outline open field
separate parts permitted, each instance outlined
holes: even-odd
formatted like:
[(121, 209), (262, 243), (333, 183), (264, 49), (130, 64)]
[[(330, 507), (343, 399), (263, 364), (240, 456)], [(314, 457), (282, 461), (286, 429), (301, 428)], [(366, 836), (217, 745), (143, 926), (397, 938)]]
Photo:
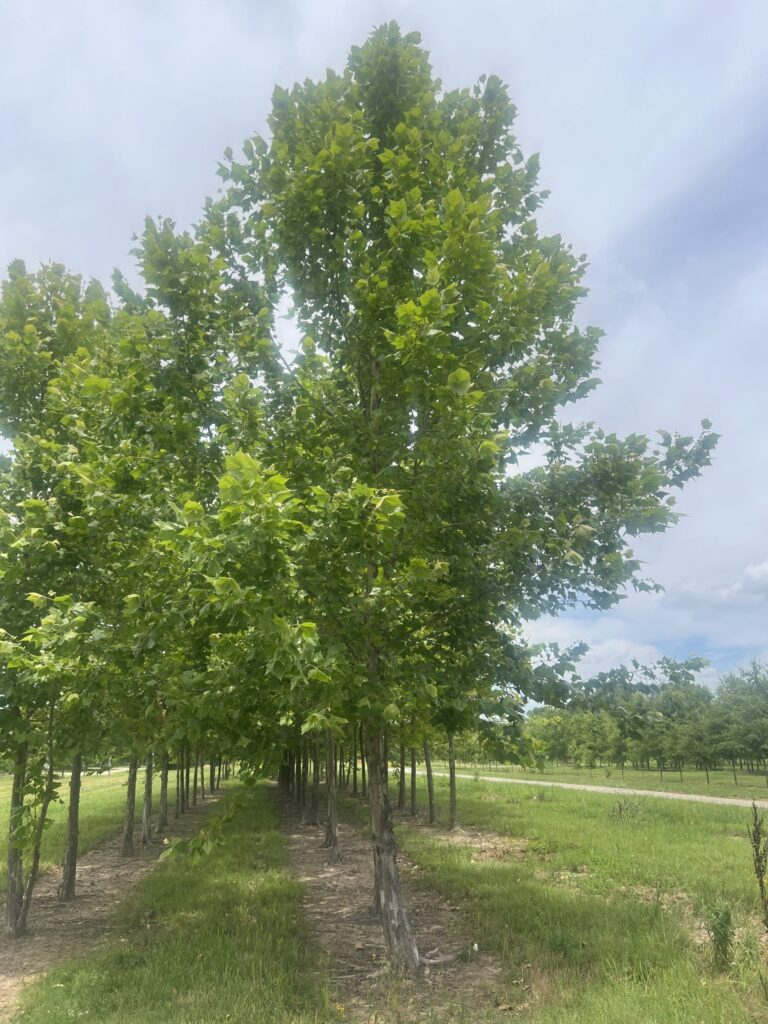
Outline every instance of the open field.
[[(84, 776), (82, 785), (79, 836), (79, 851), (84, 852), (114, 834), (122, 823), (126, 796), (126, 773), (118, 770), (111, 775)], [(68, 784), (68, 775), (62, 782), (60, 791), (61, 801), (52, 804), (49, 813), (50, 825), (46, 828), (42, 848), (42, 870), (62, 865), (66, 838)], [(0, 777), (0, 821), (7, 822), (10, 808), (11, 779), (7, 777)], [(0, 833), (0, 892), (5, 891), (6, 875), (7, 826)], [(139, 772), (137, 787), (136, 821), (140, 821), (143, 790), (143, 772)], [(169, 776), (169, 807), (175, 799), (175, 772)], [(159, 801), (159, 778), (155, 783), (154, 803), (156, 809)]]
[[(463, 781), (458, 789), (461, 831), (454, 835), (405, 816), (397, 824), (408, 882), (436, 890), (464, 913), (479, 948), (498, 955), (502, 968), (497, 995), (498, 1019), (551, 1024), (767, 1024), (768, 1004), (760, 978), (768, 973), (743, 809), (646, 799), (638, 800), (560, 790), (539, 790)], [(405, 1007), (395, 999), (368, 1006), (364, 1017), (335, 1004), (324, 953), (311, 942), (301, 912), (301, 884), (287, 872), (285, 848), (265, 786), (258, 786), (229, 828), (228, 842), (211, 857), (197, 861), (173, 859), (158, 868), (119, 912), (115, 930), (99, 954), (57, 971), (29, 991), (23, 1021), (38, 1024), (82, 1018), (124, 1024), (152, 1014), (165, 1021), (297, 1022), (411, 1022)], [(735, 929), (731, 969), (716, 971), (705, 920), (720, 899), (732, 909)], [(344, 796), (343, 814), (367, 830), (367, 807)], [(447, 784), (438, 779), (438, 806), (447, 807)], [(444, 1015), (441, 1020), (470, 1022), (462, 1015)], [(326, 855), (317, 849), (318, 871)]]
[[(457, 771), (464, 773), (578, 784), (633, 788), (747, 799), (768, 800), (768, 787), (763, 776), (736, 770), (737, 784), (730, 769), (711, 771), (709, 785), (704, 771), (684, 769), (682, 779), (677, 771), (665, 770), (662, 775), (657, 771), (639, 771), (626, 767), (623, 774), (619, 768), (604, 766), (592, 768), (551, 765), (542, 770), (524, 769), (518, 766), (486, 762), (457, 762)], [(447, 762), (434, 760), (435, 770), (448, 771)]]

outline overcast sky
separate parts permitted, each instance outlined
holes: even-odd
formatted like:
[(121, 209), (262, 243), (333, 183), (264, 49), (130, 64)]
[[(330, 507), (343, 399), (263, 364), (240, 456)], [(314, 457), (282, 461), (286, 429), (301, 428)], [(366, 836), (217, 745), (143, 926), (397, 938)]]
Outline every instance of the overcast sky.
[(709, 678), (756, 655), (768, 658), (768, 432), (764, 424), (768, 378), (768, 118), (768, 5), (762, 0), (676, 2), (672, 0), (508, 0), (419, 2), (360, 0), (121, 0), (0, 0), (0, 265), (19, 255), (31, 266), (51, 258), (106, 281), (113, 267), (129, 268), (131, 239), (147, 213), (168, 215), (184, 226), (197, 219), (203, 197), (216, 189), (215, 166), (225, 148), (264, 128), (273, 86), (342, 69), (349, 46), (362, 42), (373, 26), (392, 18), (421, 33), (437, 73), (449, 87), (471, 84), (482, 73), (497, 73), (509, 83), (518, 111), (518, 136), (524, 151), (541, 153), (542, 184), (552, 190), (540, 223), (590, 256), (589, 295), (579, 319), (604, 328), (602, 387), (573, 414), (620, 432), (694, 431), (705, 416), (723, 436), (713, 467), (687, 489), (679, 505), (687, 518), (669, 533), (638, 545), (647, 573), (666, 587), (663, 596), (631, 596), (608, 615), (575, 614), (534, 627), (536, 638), (590, 642), (589, 669), (602, 669), (636, 656), (704, 654), (713, 661)]

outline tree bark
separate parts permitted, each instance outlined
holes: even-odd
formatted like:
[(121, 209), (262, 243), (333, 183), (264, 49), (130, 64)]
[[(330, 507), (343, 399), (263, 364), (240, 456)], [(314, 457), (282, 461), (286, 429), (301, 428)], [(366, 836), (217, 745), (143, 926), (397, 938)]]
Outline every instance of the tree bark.
[(216, 787), (215, 782), (215, 757), (212, 753), (210, 756), (209, 771), (209, 791), (211, 795), (214, 792)]
[(329, 858), (331, 863), (339, 863), (342, 859), (338, 829), (338, 818), (336, 800), (336, 772), (335, 745), (333, 733), (330, 729), (326, 731), (326, 782), (328, 805), (328, 820), (324, 847), (330, 850)]
[(14, 938), (18, 936), (17, 927), (22, 908), (24, 895), (23, 874), (23, 855), (21, 847), (16, 842), (16, 833), (22, 823), (28, 752), (27, 743), (22, 743), (16, 747), (13, 770), (7, 858), (6, 912), (4, 933), (7, 937)]
[(167, 828), (168, 820), (168, 791), (169, 755), (167, 751), (162, 754), (161, 771), (161, 779), (160, 798), (158, 816), (156, 826), (156, 830), (159, 834)]
[(197, 806), (198, 782), (199, 761), (196, 754), (194, 762), (193, 783), (193, 796), (192, 800), (193, 806)]
[(185, 777), (184, 784), (184, 811), (188, 810), (191, 806), (190, 801), (190, 782), (191, 772), (189, 747), (187, 745), (184, 750), (184, 773)]
[(306, 824), (309, 807), (308, 780), (309, 768), (309, 761), (308, 740), (304, 738), (301, 745), (301, 820), (302, 824)]
[(450, 808), (449, 815), (449, 829), (454, 830), (457, 826), (457, 804), (456, 781), (456, 762), (454, 744), (454, 737), (453, 733), (449, 733), (448, 738), (449, 772), (449, 804)]
[(353, 735), (352, 772), (352, 796), (358, 796), (358, 758), (357, 735), (357, 727), (353, 725), (352, 733)]
[(76, 753), (73, 758), (70, 778), (68, 815), (67, 838), (61, 885), (59, 889), (59, 898), (63, 901), (68, 901), (74, 899), (76, 888), (76, 879), (79, 827), (79, 811), (82, 773), (82, 753)]
[(151, 751), (146, 754), (144, 789), (142, 817), (142, 827), (141, 840), (142, 846), (148, 845), (151, 840), (152, 826), (153, 776), (153, 755)]
[(27, 930), (27, 923), (33, 892), (38, 878), (41, 854), (41, 846), (48, 809), (53, 795), (54, 783), (54, 776), (52, 742), (53, 705), (51, 705), (49, 724), (48, 765), (45, 788), (33, 835), (32, 856), (29, 875), (26, 884), (21, 909), (15, 930), (15, 938), (24, 935)]
[(384, 736), (381, 731), (368, 737), (367, 749), (369, 772), (371, 819), (373, 838), (374, 868), (382, 926), (389, 956), (395, 969), (414, 972), (419, 968), (420, 958), (403, 903), (391, 813), (385, 778)]
[(410, 814), (412, 817), (417, 815), (417, 784), (416, 767), (417, 763), (416, 758), (416, 750), (413, 746), (410, 750)]
[(361, 797), (366, 799), (367, 793), (366, 762), (366, 753), (364, 732), (362, 725), (360, 728), (360, 744), (361, 766)]
[(200, 778), (200, 790), (201, 800), (205, 801), (205, 764), (202, 749), (199, 752)]
[(319, 743), (316, 739), (312, 745), (312, 783), (311, 800), (309, 818), (309, 824), (314, 825), (319, 825), (319, 796), (320, 774)]
[(121, 855), (127, 857), (133, 855), (134, 849), (133, 839), (135, 810), (136, 787), (138, 767), (138, 760), (135, 756), (130, 758), (128, 774), (126, 804), (121, 851)]
[(406, 767), (405, 746), (401, 743), (399, 749), (399, 776), (398, 799), (397, 808), (399, 812), (403, 812), (405, 808), (406, 780)]
[(427, 783), (429, 812), (429, 823), (434, 824), (436, 820), (436, 814), (434, 794), (434, 782), (432, 770), (430, 745), (428, 740), (425, 740), (423, 745)]

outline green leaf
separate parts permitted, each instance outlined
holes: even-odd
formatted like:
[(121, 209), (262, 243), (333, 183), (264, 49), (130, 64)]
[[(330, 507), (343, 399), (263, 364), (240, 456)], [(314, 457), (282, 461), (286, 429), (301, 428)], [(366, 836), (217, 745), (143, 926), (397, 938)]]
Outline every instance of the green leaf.
[(471, 386), (471, 377), (468, 371), (462, 367), (449, 374), (447, 381), (448, 387), (457, 395), (463, 395), (467, 393)]

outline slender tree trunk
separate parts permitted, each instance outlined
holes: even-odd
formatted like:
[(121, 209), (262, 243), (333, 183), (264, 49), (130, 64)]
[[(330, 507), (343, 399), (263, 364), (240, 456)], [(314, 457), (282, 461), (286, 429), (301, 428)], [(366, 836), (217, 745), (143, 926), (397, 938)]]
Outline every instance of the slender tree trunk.
[(399, 776), (398, 799), (397, 808), (399, 812), (403, 812), (405, 808), (406, 780), (406, 767), (405, 746), (401, 743), (399, 749)]
[[(33, 835), (32, 856), (29, 875), (27, 880), (21, 909), (15, 931), (15, 938), (24, 935), (27, 930), (27, 923), (33, 892), (38, 878), (41, 854), (42, 839), (48, 811), (53, 794), (54, 776), (52, 744), (52, 731), (49, 731), (48, 756), (48, 766), (44, 793)], [(53, 705), (51, 707), (48, 730), (52, 730), (53, 714)]]
[(135, 803), (138, 766), (138, 760), (135, 756), (130, 758), (128, 773), (126, 804), (121, 852), (122, 857), (132, 856), (134, 851), (133, 837), (134, 831)]
[(352, 733), (353, 735), (352, 772), (352, 796), (358, 796), (358, 762), (357, 727), (353, 725)]
[(80, 752), (73, 756), (69, 789), (68, 823), (66, 847), (61, 885), (59, 889), (59, 898), (63, 901), (68, 901), (74, 899), (76, 888), (76, 878), (78, 847), (79, 823), (79, 811), (82, 770), (82, 756)]
[(733, 778), (735, 786), (738, 786), (738, 781), (736, 773), (736, 762), (732, 759), (731, 763), (732, 765), (732, 770)]
[(333, 733), (329, 728), (326, 732), (326, 762), (327, 766), (326, 773), (326, 782), (328, 806), (328, 822), (324, 847), (330, 850), (329, 858), (331, 863), (339, 863), (342, 859), (339, 840), (337, 807), (336, 800), (336, 772), (335, 745)]
[(417, 810), (417, 783), (416, 768), (417, 764), (416, 755), (416, 749), (412, 747), (410, 750), (410, 816), (416, 816)]
[(197, 806), (198, 784), (198, 779), (199, 763), (196, 755), (194, 760), (193, 783), (193, 795), (192, 800), (193, 806)]
[(181, 772), (179, 763), (177, 759), (176, 774), (175, 809), (175, 819), (179, 817), (181, 810)]
[(449, 829), (454, 830), (457, 826), (457, 803), (456, 780), (456, 764), (453, 733), (449, 733), (448, 738), (449, 772)]
[(381, 920), (388, 952), (393, 965), (396, 969), (414, 972), (419, 968), (420, 959), (402, 898), (391, 812), (385, 780), (384, 737), (381, 731), (368, 737), (367, 751), (369, 768), (370, 799), (373, 840), (374, 866)]
[(153, 779), (153, 755), (151, 751), (146, 754), (145, 770), (144, 791), (142, 815), (142, 825), (141, 840), (142, 846), (146, 846), (151, 842), (152, 826)]
[(309, 765), (309, 747), (308, 740), (304, 738), (301, 745), (301, 820), (302, 824), (306, 824), (309, 810), (309, 789), (308, 785)]
[(184, 751), (184, 771), (185, 777), (184, 786), (185, 790), (184, 801), (184, 807), (185, 811), (189, 809), (191, 805), (190, 800), (190, 782), (191, 776), (190, 753), (188, 745), (186, 745)]
[(220, 756), (218, 760), (217, 771), (217, 784), (216, 788), (219, 789), (221, 785), (222, 763), (222, 759)]
[(211, 753), (210, 757), (209, 770), (209, 789), (210, 795), (214, 793), (216, 787), (215, 782), (215, 756)]
[(314, 825), (319, 825), (319, 798), (320, 776), (319, 742), (315, 739), (312, 744), (312, 750), (311, 754), (312, 762), (312, 780), (311, 797), (309, 817), (309, 824)]
[(170, 759), (167, 750), (162, 754), (161, 771), (161, 783), (159, 809), (156, 830), (159, 834), (167, 828), (168, 820), (168, 786), (169, 764)]
[(428, 740), (425, 740), (423, 745), (427, 783), (429, 812), (429, 823), (434, 824), (436, 820), (436, 814), (434, 794), (434, 782), (432, 770), (430, 745)]
[(6, 912), (4, 933), (7, 937), (14, 938), (18, 936), (17, 928), (22, 908), (24, 896), (23, 871), (23, 856), (21, 846), (17, 844), (16, 833), (23, 821), (24, 789), (26, 778), (28, 748), (25, 742), (16, 747), (14, 760), (7, 856)]
[(361, 765), (361, 797), (366, 799), (367, 793), (366, 762), (367, 761), (365, 739), (363, 726), (361, 724), (360, 731), (360, 743)]
[(205, 801), (205, 766), (202, 749), (199, 752), (200, 774), (200, 792), (201, 800)]

